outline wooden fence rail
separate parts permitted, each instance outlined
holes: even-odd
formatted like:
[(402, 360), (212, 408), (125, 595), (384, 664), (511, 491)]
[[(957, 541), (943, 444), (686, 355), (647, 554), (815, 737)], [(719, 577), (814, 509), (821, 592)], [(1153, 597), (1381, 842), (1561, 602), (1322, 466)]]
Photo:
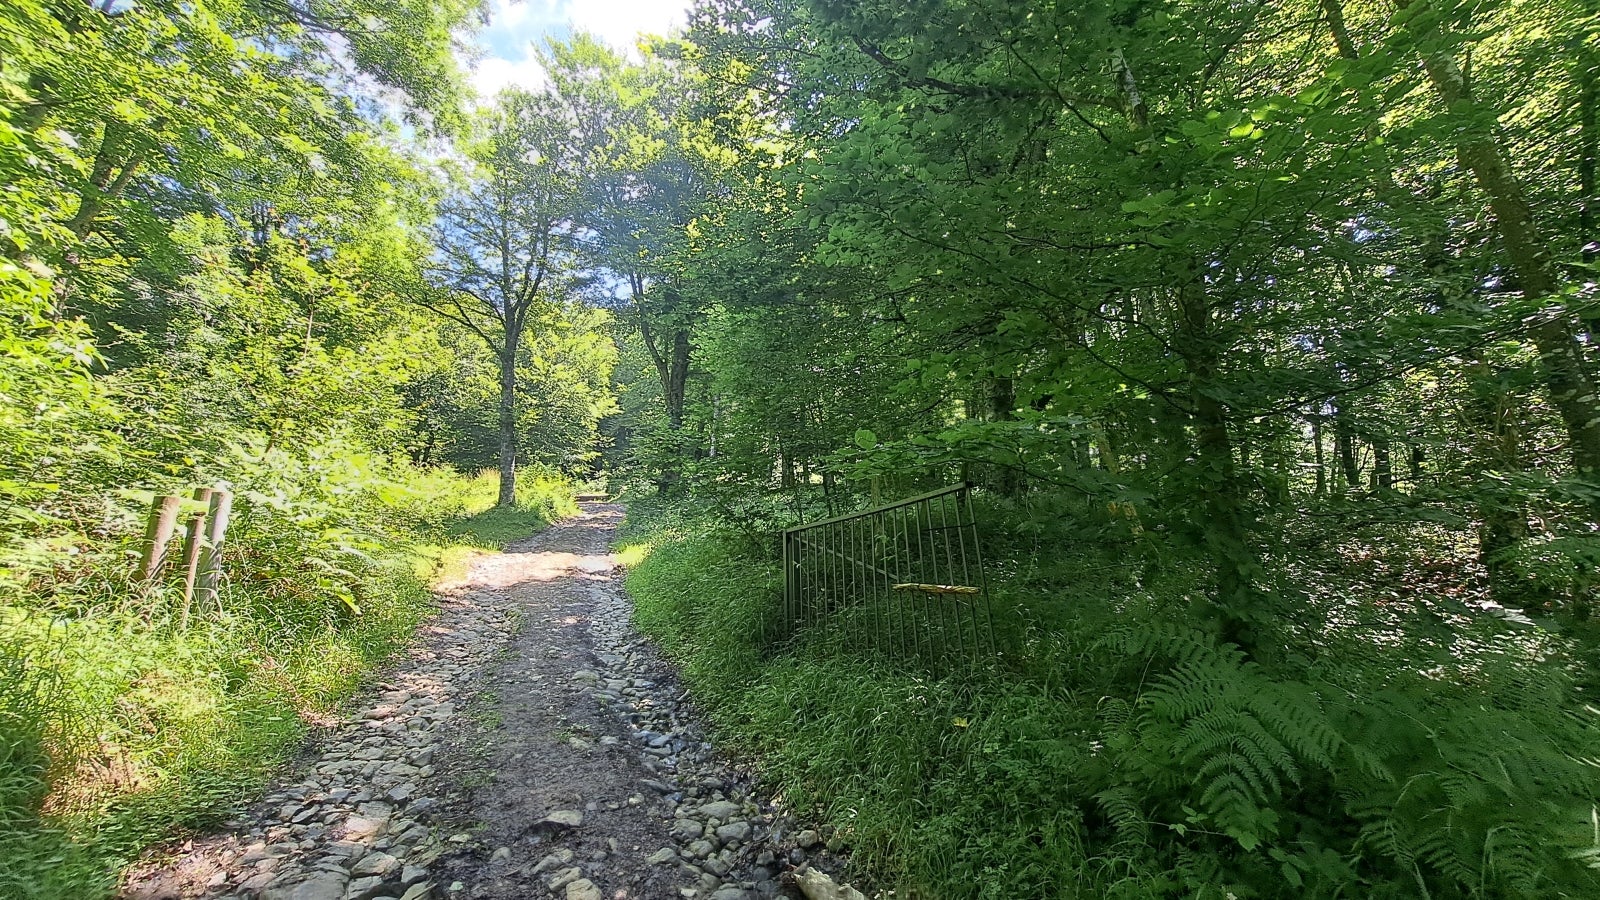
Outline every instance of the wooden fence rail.
[(188, 629), (197, 593), (202, 607), (218, 604), (223, 575), (223, 549), (232, 509), (233, 493), (221, 488), (200, 487), (195, 489), (189, 502), (173, 494), (154, 497), (146, 525), (142, 550), (136, 573), (138, 580), (152, 583), (160, 578), (170, 559), (169, 548), (176, 535), (178, 521), (187, 512), (181, 553), (183, 577), (182, 603), (179, 620), (179, 629)]

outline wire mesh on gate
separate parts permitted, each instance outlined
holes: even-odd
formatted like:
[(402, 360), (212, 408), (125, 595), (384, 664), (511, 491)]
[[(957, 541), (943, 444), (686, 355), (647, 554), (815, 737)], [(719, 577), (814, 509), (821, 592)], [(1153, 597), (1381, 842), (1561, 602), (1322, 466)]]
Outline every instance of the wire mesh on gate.
[(785, 530), (782, 536), (784, 583), (779, 637), (789, 637), (808, 629), (826, 628), (845, 645), (905, 658), (936, 660), (957, 657), (981, 658), (994, 652), (992, 620), (968, 486), (961, 484), (865, 511)]

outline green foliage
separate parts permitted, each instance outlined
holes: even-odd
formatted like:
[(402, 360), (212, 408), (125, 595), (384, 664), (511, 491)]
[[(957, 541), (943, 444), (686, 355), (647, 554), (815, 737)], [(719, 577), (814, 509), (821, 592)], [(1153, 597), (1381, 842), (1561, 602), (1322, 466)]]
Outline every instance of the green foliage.
[[(418, 227), (430, 218), (432, 184), (404, 153), (390, 111), (398, 109), (417, 133), (437, 138), (461, 123), (454, 42), (481, 6), (474, 2), (102, 3), (21, 1), (0, 10), (0, 860), (0, 898), (105, 897), (122, 867), (151, 844), (211, 826), (249, 798), (301, 741), (306, 724), (325, 717), (408, 638), (432, 606), (427, 584), (478, 545), (523, 536), (572, 508), (571, 484), (555, 471), (536, 470), (520, 506), (493, 534), (469, 520), (487, 509), (481, 483), (443, 469), (412, 440), (426, 431), (429, 380), (476, 363), (409, 303), (430, 250)], [(542, 457), (577, 469), (586, 463), (609, 391), (609, 359), (603, 314), (564, 307), (525, 364), (540, 399), (526, 426)], [(133, 579), (150, 498), (222, 485), (236, 494), (223, 556), (225, 581), (215, 602), (185, 602), (174, 567), (149, 582)]]
[(548, 523), (578, 513), (572, 484), (555, 472), (524, 469), (518, 481), (516, 506), (506, 507), (494, 505), (496, 486), (493, 472), (484, 471), (471, 481), (470, 490), (461, 496), (464, 515), (458, 515), (443, 526), (450, 541), (488, 549), (503, 549), (509, 542), (526, 538)]
[[(1071, 584), (1099, 565), (1093, 545), (994, 585), (1001, 611), (1022, 628), (1003, 631), (1005, 668), (939, 680), (816, 645), (775, 656), (761, 645), (759, 623), (777, 591), (775, 572), (724, 528), (636, 503), (623, 541), (638, 624), (672, 652), (723, 736), (748, 748), (797, 807), (816, 810), (835, 825), (862, 872), (902, 891), (941, 897), (1366, 896), (1499, 897), (1584, 896), (1596, 889), (1593, 766), (1600, 728), (1592, 713), (1574, 711), (1570, 672), (1547, 659), (1560, 639), (1492, 624), (1469, 629), (1441, 647), (1344, 634), (1283, 662), (1264, 664), (1170, 619), (1171, 604), (1191, 586), (1187, 566), (1174, 566), (1115, 605), (1093, 592), (1078, 593), (1066, 608), (1036, 587)], [(1028, 534), (1027, 529), (997, 526), (994, 544)]]
[[(281, 450), (240, 447), (227, 465), (239, 497), (225, 555), (229, 582), (218, 609), (201, 609), (188, 630), (178, 628), (179, 602), (174, 584), (131, 584), (126, 551), (136, 545), (138, 520), (131, 516), (47, 584), (36, 580), (35, 593), (0, 607), (7, 642), (0, 650), (0, 724), (6, 776), (0, 809), (0, 844), (12, 848), (0, 897), (97, 896), (144, 847), (190, 830), (211, 827), (250, 799), (273, 770), (297, 749), (307, 722), (323, 719), (409, 637), (433, 604), (428, 585), (448, 556), (435, 545), (491, 541), (473, 521), (494, 503), (494, 479), (415, 474), (339, 445), (310, 448), (304, 458), (291, 459)], [(528, 480), (528, 507), (513, 524), (520, 538), (573, 507), (571, 484), (551, 475)]]

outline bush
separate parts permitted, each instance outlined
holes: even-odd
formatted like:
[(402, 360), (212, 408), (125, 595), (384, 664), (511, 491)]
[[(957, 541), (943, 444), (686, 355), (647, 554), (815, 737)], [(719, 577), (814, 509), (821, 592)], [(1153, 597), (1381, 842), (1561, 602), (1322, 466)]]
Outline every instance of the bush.
[[(0, 807), (0, 898), (92, 897), (106, 894), (117, 870), (148, 846), (187, 830), (211, 827), (247, 800), (300, 742), (308, 723), (322, 722), (374, 669), (405, 643), (433, 605), (428, 583), (453, 558), (464, 523), (484, 513), (493, 499), (493, 483), (440, 472), (422, 473), (332, 442), (295, 453), (253, 444), (236, 444), (211, 475), (234, 486), (236, 512), (225, 549), (227, 578), (218, 606), (196, 609), (184, 628), (178, 574), (151, 585), (134, 583), (130, 571), (140, 536), (137, 497), (114, 497), (74, 544), (78, 552), (26, 570), (24, 586), (0, 605)], [(523, 536), (572, 506), (570, 485), (541, 472), (526, 479), (528, 503), (514, 523)]]
[(996, 616), (1008, 620), (1000, 666), (939, 679), (887, 660), (843, 653), (814, 638), (780, 653), (761, 645), (758, 623), (778, 595), (777, 572), (737, 534), (665, 518), (629, 524), (624, 551), (638, 624), (681, 662), (686, 678), (723, 737), (755, 756), (794, 804), (834, 823), (863, 873), (909, 896), (949, 898), (1080, 897), (1580, 897), (1598, 892), (1595, 760), (1600, 744), (1594, 713), (1575, 698), (1571, 649), (1556, 635), (1459, 622), (1444, 640), (1418, 623), (1379, 634), (1334, 629), (1294, 643), (1287, 658), (1265, 665), (1180, 623), (1193, 569), (1174, 557), (1141, 585), (1090, 578), (1109, 550), (1085, 541), (1051, 561), (1006, 549), (1018, 535), (997, 532)]

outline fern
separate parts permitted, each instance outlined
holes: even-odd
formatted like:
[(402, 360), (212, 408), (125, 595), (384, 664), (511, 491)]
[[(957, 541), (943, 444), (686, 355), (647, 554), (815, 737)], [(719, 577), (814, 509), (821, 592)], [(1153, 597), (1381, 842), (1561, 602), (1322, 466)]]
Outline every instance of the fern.
[(1126, 787), (1116, 787), (1099, 792), (1094, 798), (1102, 811), (1118, 833), (1119, 843), (1144, 844), (1149, 840), (1149, 823), (1139, 806), (1135, 794)]
[[(1442, 684), (1416, 674), (1345, 672), (1348, 700), (1338, 712), (1357, 752), (1350, 754), (1353, 761), (1376, 764), (1397, 777), (1379, 780), (1355, 771), (1340, 772), (1338, 791), (1347, 813), (1360, 826), (1354, 850), (1395, 871), (1410, 871), (1437, 896), (1455, 893), (1467, 896), (1541, 896), (1555, 893), (1555, 885), (1585, 884), (1600, 891), (1584, 852), (1600, 843), (1594, 833), (1596, 766), (1585, 761), (1598, 744), (1594, 723), (1572, 716), (1562, 694), (1567, 676), (1555, 667), (1534, 666), (1510, 654), (1503, 662), (1492, 659), (1475, 663), (1474, 686)], [(1360, 691), (1362, 676), (1385, 680), (1382, 690)]]
[(1233, 646), (1220, 646), (1201, 633), (1172, 626), (1129, 630), (1110, 637), (1117, 650), (1171, 660), (1171, 667), (1153, 678), (1138, 700), (1139, 714), (1121, 722), (1105, 719), (1107, 725), (1127, 732), (1129, 742), (1171, 788), (1187, 791), (1180, 806), (1188, 810), (1187, 825), (1214, 825), (1248, 851), (1276, 834), (1281, 816), (1273, 807), (1281, 801), (1287, 787), (1300, 784), (1305, 767), (1330, 768), (1343, 743), (1312, 693), (1275, 682)]
[[(1404, 657), (1369, 646), (1330, 651), (1316, 667), (1292, 673), (1270, 671), (1235, 649), (1180, 624), (1124, 623), (1100, 644), (1140, 686), (1132, 698), (1106, 697), (1097, 704), (1107, 770), (1095, 800), (1122, 854), (1141, 841), (1167, 858), (1193, 895), (1249, 884), (1263, 895), (1323, 895), (1362, 886), (1361, 897), (1471, 897), (1600, 896), (1600, 735), (1591, 716), (1574, 715), (1568, 674), (1528, 649), (1470, 635), (1469, 647), (1439, 647), (1437, 658)], [(1216, 870), (1193, 866), (1196, 859), (1217, 861)]]

